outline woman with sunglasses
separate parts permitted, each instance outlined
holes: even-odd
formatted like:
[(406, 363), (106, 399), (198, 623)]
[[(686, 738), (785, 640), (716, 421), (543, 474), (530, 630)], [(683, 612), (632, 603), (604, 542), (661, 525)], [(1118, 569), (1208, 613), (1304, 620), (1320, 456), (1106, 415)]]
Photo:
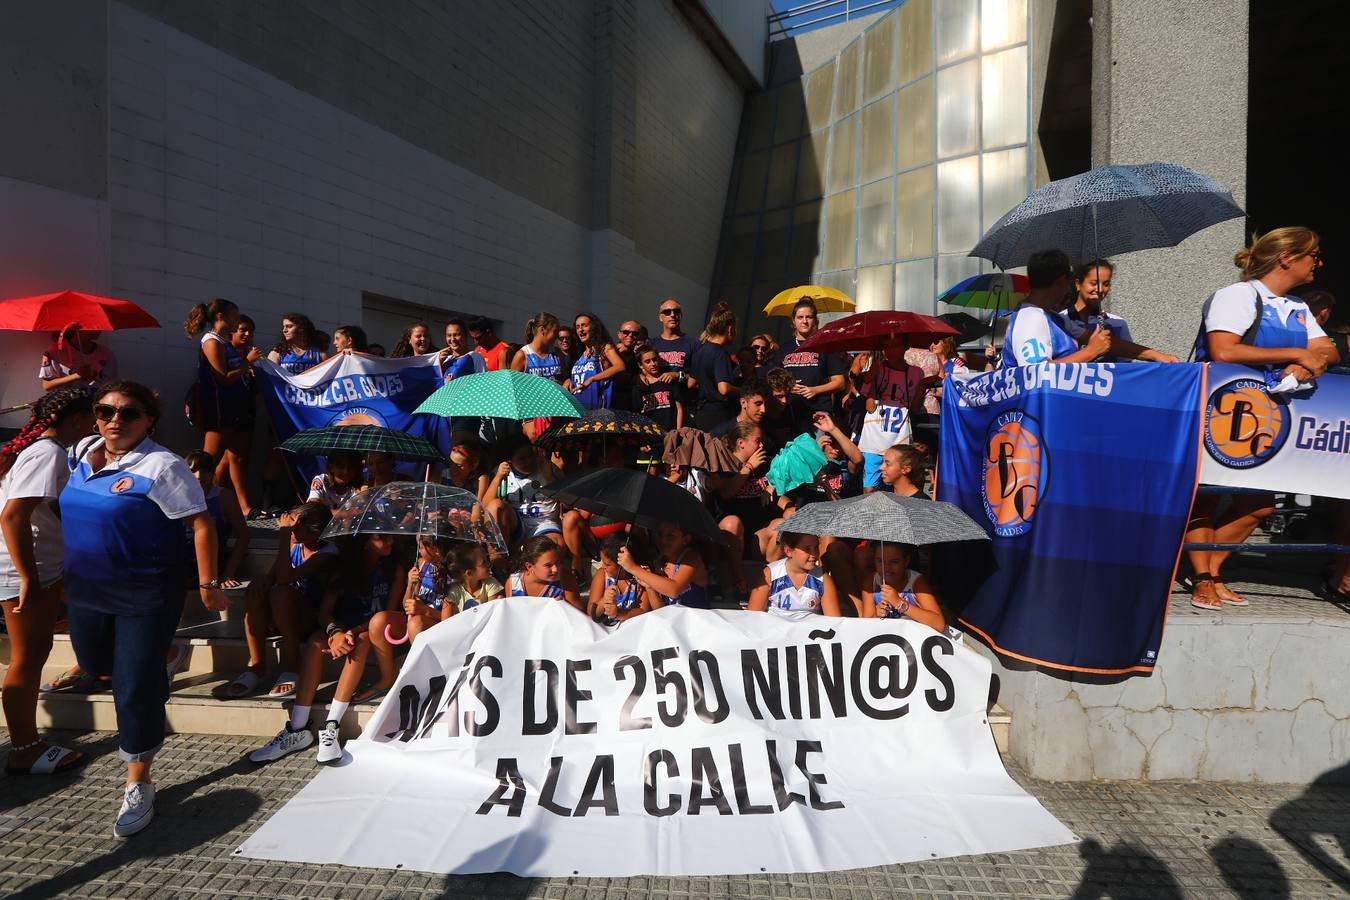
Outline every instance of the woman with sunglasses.
[[(164, 739), (169, 685), (164, 662), (184, 605), (183, 583), (194, 565), (200, 597), (207, 610), (222, 611), (229, 605), (217, 578), (217, 536), (201, 487), (184, 461), (149, 438), (160, 415), (159, 400), (147, 386), (122, 380), (105, 385), (96, 393), (93, 409), (98, 433), (76, 445), (72, 473), (60, 496), (70, 638), (81, 668), (94, 676), (111, 676), (119, 739), (119, 755), (127, 764), (126, 790), (112, 832), (122, 838), (140, 831), (151, 822), (155, 791), (150, 779), (152, 762)], [(182, 538), (185, 523), (193, 535), (191, 553)]]
[[(1272, 394), (1302, 390), (1338, 361), (1340, 355), (1303, 300), (1290, 294), (1295, 288), (1313, 281), (1322, 263), (1318, 233), (1303, 227), (1284, 227), (1267, 232), (1234, 256), (1234, 264), (1242, 270), (1242, 280), (1217, 291), (1203, 303), (1201, 328), (1196, 343), (1196, 360), (1241, 364), (1257, 369)], [(1236, 494), (1223, 516), (1218, 516), (1219, 495), (1207, 494), (1196, 497), (1185, 539), (1186, 543), (1243, 543), (1274, 508), (1272, 494)], [(1194, 573), (1192, 605), (1205, 610), (1218, 611), (1224, 604), (1246, 606), (1250, 601), (1228, 588), (1219, 570), (1230, 553), (1226, 551), (1187, 551)]]
[(574, 328), (580, 352), (574, 359), (571, 368), (570, 387), (583, 407), (588, 409), (609, 408), (612, 400), (613, 379), (625, 370), (625, 365), (614, 345), (609, 333), (603, 322), (591, 313), (582, 313), (577, 315), (574, 321)]
[(768, 364), (771, 358), (779, 349), (778, 343), (768, 333), (758, 333), (751, 338), (748, 348), (752, 355), (754, 368), (754, 379), (762, 381), (771, 367)]

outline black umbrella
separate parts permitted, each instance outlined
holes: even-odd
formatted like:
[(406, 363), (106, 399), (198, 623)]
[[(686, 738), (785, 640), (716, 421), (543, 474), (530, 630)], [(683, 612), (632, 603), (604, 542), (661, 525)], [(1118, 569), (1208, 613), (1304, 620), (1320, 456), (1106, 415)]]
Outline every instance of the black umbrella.
[(624, 446), (642, 446), (653, 445), (661, 440), (664, 433), (659, 425), (648, 417), (626, 411), (601, 408), (587, 412), (585, 416), (556, 423), (536, 439), (535, 444), (549, 449), (588, 448), (593, 442), (608, 443)]
[(965, 344), (976, 340), (990, 331), (992, 326), (965, 312), (955, 312), (940, 315), (936, 317), (958, 331), (957, 340), (958, 344)]
[(539, 491), (570, 506), (653, 530), (663, 523), (674, 524), (686, 532), (719, 543), (724, 542), (725, 537), (704, 505), (688, 491), (664, 479), (623, 468), (607, 468), (574, 474), (546, 485)]

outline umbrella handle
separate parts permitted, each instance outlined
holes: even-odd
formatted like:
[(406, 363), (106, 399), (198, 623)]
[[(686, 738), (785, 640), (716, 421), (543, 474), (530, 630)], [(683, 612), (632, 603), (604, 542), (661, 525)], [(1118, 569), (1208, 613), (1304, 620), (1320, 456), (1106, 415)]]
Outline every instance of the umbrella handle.
[(410, 640), (406, 627), (403, 637), (395, 637), (391, 635), (392, 624), (386, 624), (384, 631), (384, 637), (390, 644), (399, 645), (406, 643)]

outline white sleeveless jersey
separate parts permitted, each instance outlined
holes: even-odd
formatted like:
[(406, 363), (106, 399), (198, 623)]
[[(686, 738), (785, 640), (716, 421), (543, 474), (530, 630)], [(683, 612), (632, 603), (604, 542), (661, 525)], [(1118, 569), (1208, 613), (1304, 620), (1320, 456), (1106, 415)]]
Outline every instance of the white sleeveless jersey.
[(823, 571), (818, 567), (808, 572), (800, 588), (794, 586), (787, 570), (787, 559), (780, 559), (767, 565), (770, 581), (768, 607), (770, 611), (786, 613), (808, 612), (820, 614), (824, 592)]
[(865, 394), (875, 399), (877, 404), (876, 409), (865, 414), (857, 442), (858, 449), (863, 453), (880, 454), (897, 443), (909, 443), (912, 438), (912, 423), (910, 419), (908, 386), (906, 373), (879, 362), (874, 381), (869, 378)]
[(521, 524), (523, 534), (529, 537), (559, 531), (559, 503), (551, 497), (539, 493), (539, 484), (530, 476), (518, 475), (513, 468), (508, 472), (504, 481), (507, 500), (511, 503), (516, 512)]

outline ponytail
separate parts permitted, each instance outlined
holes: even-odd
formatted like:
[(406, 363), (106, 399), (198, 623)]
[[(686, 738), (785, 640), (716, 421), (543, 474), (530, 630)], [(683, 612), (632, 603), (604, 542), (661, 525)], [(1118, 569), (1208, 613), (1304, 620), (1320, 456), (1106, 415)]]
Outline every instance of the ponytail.
[(237, 305), (231, 301), (219, 297), (212, 300), (210, 304), (198, 303), (191, 308), (187, 318), (184, 323), (184, 333), (191, 338), (198, 337), (205, 331), (213, 326), (215, 321), (223, 315), (227, 315), (230, 311), (238, 309)]
[(532, 342), (537, 332), (550, 328), (557, 330), (560, 326), (560, 321), (554, 314), (547, 312), (540, 312), (526, 322), (525, 340), (527, 344)]
[(81, 387), (63, 387), (49, 392), (32, 404), (34, 414), (16, 436), (0, 448), (0, 480), (5, 477), (22, 451), (34, 443), (50, 428), (73, 415), (90, 413), (93, 401), (88, 390)]
[(735, 326), (736, 319), (728, 304), (720, 300), (711, 311), (704, 329), (699, 339), (705, 342), (711, 337), (727, 337)]

